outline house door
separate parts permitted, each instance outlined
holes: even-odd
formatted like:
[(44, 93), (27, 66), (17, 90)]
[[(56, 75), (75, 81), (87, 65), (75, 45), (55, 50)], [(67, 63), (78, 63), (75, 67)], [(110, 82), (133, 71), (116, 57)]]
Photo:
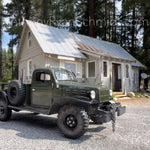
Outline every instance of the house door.
[(122, 90), (122, 84), (121, 75), (122, 77), (121, 70), (121, 64), (117, 64), (113, 63), (112, 66), (112, 86), (113, 84), (112, 88), (113, 86), (113, 91), (116, 92), (121, 92)]

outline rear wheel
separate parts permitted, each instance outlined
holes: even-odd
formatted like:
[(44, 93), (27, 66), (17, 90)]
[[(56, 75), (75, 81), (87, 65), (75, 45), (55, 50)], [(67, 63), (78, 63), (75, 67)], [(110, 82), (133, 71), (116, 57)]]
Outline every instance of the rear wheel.
[(58, 119), (57, 124), (59, 128), (64, 135), (64, 136), (68, 138), (75, 139), (83, 135), (86, 131), (88, 127), (89, 123), (89, 121), (87, 113), (83, 110), (80, 109), (80, 108), (73, 106), (64, 106), (64, 107), (60, 109), (58, 116)]
[(9, 108), (7, 106), (6, 102), (2, 100), (0, 100), (0, 121), (8, 121), (10, 119), (12, 112), (13, 111)]
[(25, 87), (20, 81), (16, 80), (12, 81), (11, 81), (8, 87), (7, 93), (8, 95), (8, 99), (11, 105), (18, 106), (23, 104), (25, 100)]

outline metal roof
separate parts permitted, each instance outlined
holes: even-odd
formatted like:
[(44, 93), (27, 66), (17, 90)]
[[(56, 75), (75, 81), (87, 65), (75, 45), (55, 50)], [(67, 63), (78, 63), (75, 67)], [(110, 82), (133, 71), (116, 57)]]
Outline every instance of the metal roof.
[(131, 55), (124, 49), (119, 45), (114, 43), (101, 40), (100, 40), (86, 36), (78, 34), (74, 34), (70, 33), (73, 37), (80, 49), (85, 51), (90, 52), (101, 55), (108, 57), (119, 58), (119, 59), (128, 60), (133, 62), (132, 65), (132, 66), (139, 67), (144, 67), (144, 65), (142, 64)]
[(42, 49), (44, 53), (60, 55), (64, 56), (80, 58), (86, 58), (78, 49), (74, 40), (69, 36), (68, 32), (65, 31), (60, 29), (49, 26), (39, 23), (27, 20), (26, 21), (26, 22), (32, 32), (37, 40)]
[(64, 30), (56, 28), (50, 26), (35, 22), (27, 20), (26, 21), (26, 22), (29, 27), (30, 28), (41, 47), (44, 53), (54, 54), (59, 55), (71, 57), (82, 58), (86, 58), (82, 53), (82, 51), (93, 53), (104, 56), (109, 57), (121, 59), (130, 61), (134, 62), (131, 64), (134, 66), (141, 67), (145, 67), (119, 45), (117, 44), (101, 40), (100, 40), (86, 36), (70, 32), (68, 32)]

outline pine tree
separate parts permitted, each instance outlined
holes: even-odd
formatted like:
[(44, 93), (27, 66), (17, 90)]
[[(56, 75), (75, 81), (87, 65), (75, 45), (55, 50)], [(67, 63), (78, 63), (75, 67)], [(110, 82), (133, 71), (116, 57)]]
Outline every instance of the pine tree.
[(142, 1), (142, 0), (140, 1), (141, 7), (141, 13), (144, 19), (143, 30), (144, 30), (143, 35), (143, 47), (145, 51), (145, 56), (144, 63), (147, 67), (148, 65), (148, 70), (150, 70), (150, 1), (146, 0)]
[(2, 19), (3, 9), (2, 0), (0, 0), (0, 81), (3, 77), (2, 70), (3, 69), (2, 62), (2, 26), (3, 22)]
[(9, 46), (17, 45), (19, 42), (21, 35), (21, 34), (23, 27), (23, 18), (28, 19), (30, 19), (31, 15), (31, 0), (12, 0), (10, 4), (9, 2), (6, 6), (6, 11), (9, 18), (10, 22), (7, 26), (7, 32), (13, 37), (9, 44)]
[(95, 37), (95, 0), (88, 0), (88, 4), (89, 14), (89, 36), (94, 37)]
[(7, 66), (8, 61), (7, 63), (7, 52), (5, 48), (3, 51), (3, 55), (2, 53), (3, 57), (2, 61), (3, 63), (3, 77), (5, 78), (9, 78), (9, 74)]

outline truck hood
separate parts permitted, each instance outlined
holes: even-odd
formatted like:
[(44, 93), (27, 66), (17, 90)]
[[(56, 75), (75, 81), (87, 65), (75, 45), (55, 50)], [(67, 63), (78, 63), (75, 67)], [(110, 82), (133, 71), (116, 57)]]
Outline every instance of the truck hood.
[(57, 83), (61, 86), (69, 86), (79, 88), (95, 88), (100, 89), (101, 87), (105, 87), (101, 85), (96, 85), (92, 84), (94, 85), (85, 83), (78, 82), (64, 81), (60, 81)]
[(93, 85), (85, 83), (76, 82), (66, 81), (59, 81), (58, 84), (61, 89), (62, 89), (66, 96), (67, 95), (72, 96), (76, 96), (89, 97), (89, 95), (90, 91), (94, 90), (96, 93), (96, 100), (98, 100), (100, 102), (108, 101), (110, 97), (109, 93), (109, 89), (102, 85)]

